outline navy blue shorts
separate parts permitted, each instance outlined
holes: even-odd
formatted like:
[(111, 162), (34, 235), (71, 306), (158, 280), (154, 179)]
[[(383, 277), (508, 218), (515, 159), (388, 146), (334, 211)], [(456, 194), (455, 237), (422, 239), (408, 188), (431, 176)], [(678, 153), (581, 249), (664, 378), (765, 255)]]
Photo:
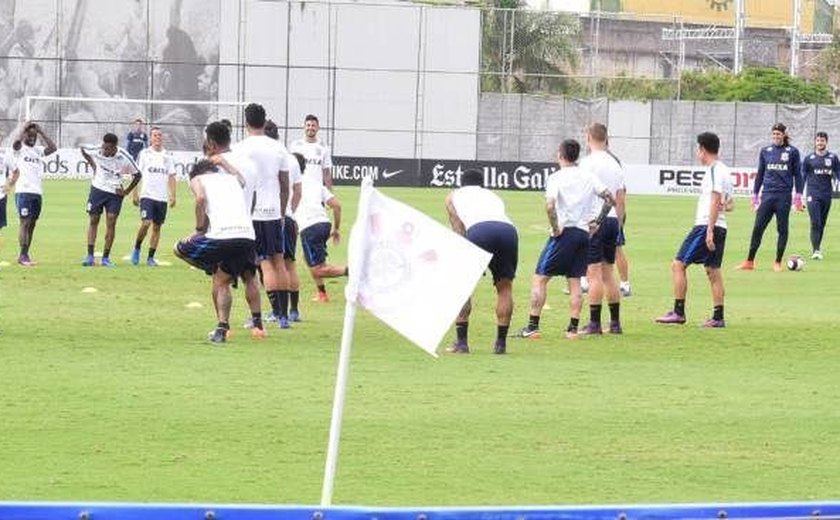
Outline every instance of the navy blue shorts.
[(7, 226), (7, 197), (3, 197), (0, 201), (0, 229), (1, 229)]
[(295, 262), (295, 254), (298, 236), (297, 224), (293, 218), (287, 216), (284, 220), (283, 227), (283, 258)]
[(91, 186), (87, 207), (87, 213), (91, 215), (101, 215), (104, 208), (106, 214), (119, 215), (123, 201), (123, 197), (113, 193), (107, 192)]
[(165, 222), (167, 214), (168, 203), (148, 198), (140, 198), (140, 212), (141, 220), (149, 220), (157, 225), (161, 225)]
[(249, 239), (226, 239), (222, 240), (210, 239), (202, 235), (197, 235), (177, 242), (174, 253), (189, 264), (212, 276), (219, 269), (235, 278), (247, 273), (256, 273), (256, 265), (255, 242)]
[(300, 237), (304, 258), (308, 266), (313, 267), (325, 263), (327, 256), (327, 242), (331, 233), (331, 223), (327, 222), (312, 225), (300, 231)]
[(466, 237), (469, 241), (493, 255), (489, 265), (495, 283), (502, 279), (514, 279), (518, 263), (518, 235), (516, 229), (510, 223), (489, 221), (477, 223), (469, 228), (466, 233)]
[(715, 251), (709, 251), (706, 245), (705, 239), (707, 226), (703, 225), (696, 225), (687, 235), (676, 256), (676, 260), (678, 260), (686, 265), (702, 263), (704, 266), (712, 268), (720, 268), (722, 264), (727, 230), (724, 228), (716, 226), (713, 232), (714, 237)]
[(254, 220), (253, 223), (256, 239), (256, 250), (257, 256), (260, 261), (265, 260), (275, 255), (282, 254), (284, 250), (283, 247), (283, 238), (282, 221), (278, 218), (277, 220), (263, 221)]
[(15, 201), (20, 218), (30, 218), (34, 220), (38, 219), (42, 210), (42, 196), (38, 194), (28, 193), (17, 193), (15, 196)]
[(539, 275), (546, 276), (564, 276), (568, 278), (575, 278), (585, 276), (587, 268), (587, 257), (590, 239), (588, 233), (578, 228), (566, 227), (559, 237), (549, 237), (547, 242), (539, 258), (535, 272)]
[(618, 237), (620, 228), (617, 217), (607, 217), (599, 227), (597, 231), (590, 237), (587, 264), (592, 264), (604, 262), (611, 264), (615, 263), (616, 248), (618, 244)]

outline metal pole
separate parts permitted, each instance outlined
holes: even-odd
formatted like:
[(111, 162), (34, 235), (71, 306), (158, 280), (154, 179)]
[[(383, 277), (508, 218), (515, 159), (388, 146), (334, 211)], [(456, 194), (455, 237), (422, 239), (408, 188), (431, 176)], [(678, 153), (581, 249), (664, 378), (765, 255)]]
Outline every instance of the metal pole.
[(790, 47), (791, 51), (790, 66), (790, 75), (794, 77), (797, 75), (799, 64), (799, 29), (801, 18), (801, 0), (793, 0), (793, 25), (791, 31), (791, 40)]
[(735, 0), (736, 14), (734, 37), (734, 54), (733, 73), (738, 74), (743, 70), (742, 55), (743, 51), (742, 46), (743, 33), (745, 26), (745, 8), (744, 6), (745, 0)]

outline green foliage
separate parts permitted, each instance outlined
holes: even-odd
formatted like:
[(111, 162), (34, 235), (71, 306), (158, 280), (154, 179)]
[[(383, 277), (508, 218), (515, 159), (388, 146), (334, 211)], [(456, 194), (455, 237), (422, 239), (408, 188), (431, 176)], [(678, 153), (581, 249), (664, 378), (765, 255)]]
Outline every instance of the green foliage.
[(687, 100), (760, 102), (806, 104), (832, 104), (834, 101), (831, 87), (823, 81), (810, 82), (800, 78), (795, 78), (778, 69), (772, 68), (748, 68), (740, 76), (718, 71), (706, 72), (687, 72), (682, 75), (681, 98)]

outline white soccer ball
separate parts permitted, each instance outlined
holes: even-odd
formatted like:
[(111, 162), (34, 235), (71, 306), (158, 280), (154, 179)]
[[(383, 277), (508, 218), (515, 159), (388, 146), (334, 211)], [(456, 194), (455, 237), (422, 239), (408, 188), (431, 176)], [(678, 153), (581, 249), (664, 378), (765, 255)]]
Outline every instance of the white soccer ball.
[(801, 256), (797, 255), (791, 255), (787, 261), (787, 266), (788, 270), (793, 271), (800, 271), (804, 268), (805, 264), (805, 260)]

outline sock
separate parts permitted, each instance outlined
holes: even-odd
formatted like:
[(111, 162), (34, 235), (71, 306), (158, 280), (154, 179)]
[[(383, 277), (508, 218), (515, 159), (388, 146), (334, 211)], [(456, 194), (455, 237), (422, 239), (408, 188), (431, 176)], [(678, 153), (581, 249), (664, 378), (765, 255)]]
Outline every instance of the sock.
[(252, 319), (253, 327), (259, 329), (263, 329), (263, 325), (261, 316), (261, 312), (252, 312)]
[(29, 250), (29, 245), (24, 245), (26, 246), (21, 246), (20, 252), (20, 256), (28, 256)]
[(601, 323), (601, 316), (602, 304), (597, 304), (595, 305), (590, 305), (590, 322), (595, 323)]
[(292, 290), (294, 291), (289, 291), (290, 298), (290, 302), (291, 310), (297, 312), (298, 310), (299, 294), (299, 290)]
[(456, 323), (456, 331), (457, 343), (465, 345), (467, 344), (468, 334), (468, 322), (462, 322), (460, 323)]
[(570, 321), (568, 326), (567, 329), (568, 332), (577, 332), (579, 324), (579, 318), (570, 318)]
[(321, 284), (322, 285), (317, 285), (317, 288), (319, 292), (325, 294), (326, 292), (325, 285)]
[(528, 330), (536, 330), (539, 328), (540, 316), (538, 315), (530, 315), (529, 318), (528, 326)]
[(613, 322), (620, 322), (620, 303), (609, 303), (608, 306), (609, 307), (610, 319)]
[(497, 325), (497, 332), (496, 343), (502, 345), (506, 344), (506, 340), (509, 330), (509, 325)]
[(103, 258), (109, 258), (110, 256), (110, 249), (104, 249), (103, 252)]
[(139, 250), (141, 249), (142, 241), (138, 240), (135, 242), (135, 246), (134, 248), (135, 250)]
[(289, 290), (282, 290), (278, 292), (279, 310), (279, 317), (288, 317), (289, 297)]
[(223, 322), (219, 321), (217, 325), (217, 329), (229, 330), (230, 328), (229, 323), (227, 322)]
[(722, 305), (716, 305), (718, 306), (714, 306), (713, 314), (713, 318), (714, 320), (723, 321), (724, 319), (724, 306)]
[(266, 293), (272, 308), (272, 311), (276, 317), (280, 317), (280, 310), (279, 291), (267, 291)]
[(349, 276), (349, 266), (347, 267), (345, 267), (343, 275), (345, 276)]
[(87, 249), (87, 254), (92, 257), (94, 254), (94, 245), (92, 244), (88, 244)]
[(680, 316), (685, 316), (685, 299), (675, 299), (674, 302), (674, 313), (675, 313)]
[(154, 258), (156, 252), (156, 248), (149, 248), (148, 257), (150, 259)]

